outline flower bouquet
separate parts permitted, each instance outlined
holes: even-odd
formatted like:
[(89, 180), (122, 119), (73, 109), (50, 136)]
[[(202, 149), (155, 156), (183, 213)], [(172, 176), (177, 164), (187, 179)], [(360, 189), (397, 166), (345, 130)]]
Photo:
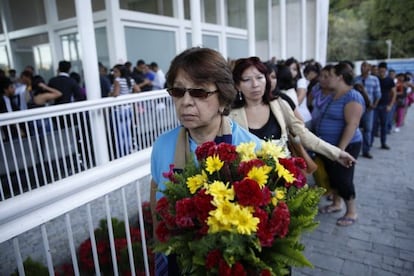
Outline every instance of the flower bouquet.
[(302, 172), (306, 165), (302, 158), (287, 157), (285, 149), (269, 141), (265, 141), (256, 152), (254, 143), (243, 143), (236, 147), (230, 144), (209, 142), (200, 145), (196, 150), (197, 163), (191, 162), (179, 173), (174, 173), (174, 166), (170, 165), (170, 172), (164, 174), (168, 179), (164, 195), (157, 203), (156, 210), (159, 221), (156, 231), (158, 242), (154, 250), (168, 255), (175, 254), (180, 269), (183, 275), (284, 275), (289, 273), (289, 266), (313, 266), (303, 254), (304, 245), (300, 243), (301, 234), (317, 227), (318, 223), (314, 220), (320, 198), (324, 191), (323, 188), (308, 187), (305, 177)]

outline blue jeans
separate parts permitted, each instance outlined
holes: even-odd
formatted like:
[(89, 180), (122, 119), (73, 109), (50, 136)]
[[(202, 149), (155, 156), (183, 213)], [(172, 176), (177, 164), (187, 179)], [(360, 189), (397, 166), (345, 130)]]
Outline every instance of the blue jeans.
[(120, 106), (116, 108), (115, 113), (115, 127), (117, 135), (117, 152), (119, 157), (127, 155), (131, 152), (132, 142), (131, 130), (132, 124), (132, 111), (130, 106)]
[(360, 125), (363, 130), (362, 132), (363, 138), (362, 149), (362, 153), (365, 154), (369, 153), (371, 147), (372, 141), (373, 130), (374, 114), (374, 110), (366, 110), (361, 119)]
[(388, 111), (387, 124), (387, 133), (390, 133), (392, 130), (392, 128), (394, 124), (394, 119), (397, 107), (396, 108), (396, 104), (394, 104), (391, 109), (389, 113)]
[(377, 106), (374, 112), (374, 124), (373, 131), (371, 137), (371, 146), (372, 146), (374, 139), (374, 135), (375, 133), (378, 129), (380, 126), (380, 136), (381, 146), (382, 146), (386, 145), (387, 127), (388, 117), (390, 112), (387, 111), (386, 105), (382, 105), (384, 106)]

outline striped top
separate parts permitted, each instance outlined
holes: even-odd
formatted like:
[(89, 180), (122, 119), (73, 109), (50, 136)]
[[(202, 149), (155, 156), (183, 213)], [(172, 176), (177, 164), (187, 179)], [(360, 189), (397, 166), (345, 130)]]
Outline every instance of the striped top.
[[(322, 139), (328, 142), (333, 145), (338, 145), (340, 141), (345, 124), (345, 117), (344, 112), (345, 106), (349, 103), (354, 101), (362, 105), (363, 109), (365, 109), (365, 105), (364, 100), (362, 96), (357, 90), (351, 89), (350, 91), (343, 95), (338, 99), (330, 101), (326, 106), (326, 107), (323, 111), (319, 124), (316, 128), (316, 134)], [(351, 143), (358, 142), (362, 141), (362, 136), (361, 132), (359, 128), (357, 128), (350, 142)]]
[(132, 86), (128, 87), (127, 80), (128, 79), (124, 78), (117, 77), (115, 80), (119, 83), (120, 87), (120, 95), (124, 95), (132, 93), (133, 89), (133, 87), (135, 83), (134, 79), (130, 78), (130, 81), (131, 85)]

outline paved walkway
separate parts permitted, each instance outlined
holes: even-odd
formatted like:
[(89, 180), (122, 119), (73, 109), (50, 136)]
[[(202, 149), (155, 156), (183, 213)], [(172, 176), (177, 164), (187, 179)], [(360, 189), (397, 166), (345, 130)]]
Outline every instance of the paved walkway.
[[(306, 275), (339, 275), (360, 276), (371, 275), (375, 276), (398, 275), (414, 275), (414, 105), (408, 111), (404, 127), (400, 128), (402, 132), (389, 134), (387, 143), (392, 150), (383, 150), (379, 148), (380, 144), (379, 137), (375, 139), (374, 146), (371, 152), (375, 159), (370, 160), (360, 157), (357, 163), (355, 178), (359, 219), (355, 225), (348, 227), (340, 227), (335, 225), (337, 218), (342, 216), (344, 212), (329, 214), (320, 214), (316, 217), (320, 222), (320, 226), (313, 232), (306, 235), (303, 239), (306, 249), (305, 254), (314, 265), (315, 269), (295, 269), (293, 275), (297, 276)], [(328, 204), (324, 199), (320, 205)]]

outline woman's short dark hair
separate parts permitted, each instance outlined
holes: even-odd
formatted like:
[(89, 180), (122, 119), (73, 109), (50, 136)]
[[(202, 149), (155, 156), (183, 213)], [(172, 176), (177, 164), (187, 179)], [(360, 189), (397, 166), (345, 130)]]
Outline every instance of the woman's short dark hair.
[(0, 95), (3, 95), (4, 94), (4, 90), (8, 89), (10, 85), (13, 85), (13, 83), (10, 78), (6, 77), (0, 77)]
[[(252, 66), (256, 67), (257, 70), (265, 76), (266, 83), (265, 92), (263, 96), (263, 102), (268, 103), (273, 99), (271, 91), (270, 92), (271, 86), (268, 68), (258, 57), (250, 57), (248, 58), (243, 58), (236, 60), (233, 70), (233, 78), (235, 85), (239, 85), (241, 81), (243, 72), (248, 68)], [(245, 105), (245, 101), (244, 97), (236, 97), (233, 104), (233, 107), (237, 108), (241, 107)]]
[(218, 52), (209, 48), (194, 47), (186, 50), (181, 53), (174, 58), (166, 75), (166, 82), (167, 88), (173, 87), (176, 77), (180, 71), (185, 73), (195, 84), (200, 85), (208, 83), (213, 83), (217, 86), (219, 100), (220, 104), (225, 107), (222, 114), (227, 116), (230, 112), (231, 105), (236, 95), (236, 91), (235, 89), (231, 71), (225, 58)]
[(284, 64), (278, 64), (277, 84), (277, 88), (280, 90), (288, 90), (292, 88), (295, 88), (295, 83), (289, 67), (290, 66), (288, 66)]
[(340, 62), (334, 66), (334, 71), (337, 76), (342, 76), (344, 81), (347, 85), (353, 85), (354, 79), (354, 73), (352, 68), (348, 63), (342, 62)]

